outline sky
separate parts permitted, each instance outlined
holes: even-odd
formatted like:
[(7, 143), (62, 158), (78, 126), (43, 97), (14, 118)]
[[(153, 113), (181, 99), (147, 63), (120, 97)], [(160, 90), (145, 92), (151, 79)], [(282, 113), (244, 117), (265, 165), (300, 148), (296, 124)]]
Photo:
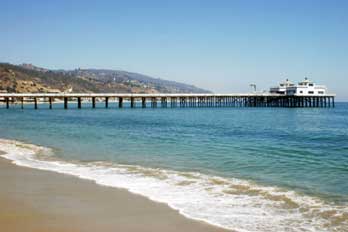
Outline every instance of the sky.
[(177, 0), (173, 1), (165, 0), (84, 1), (72, 0), (49, 1), (45, 0), (0, 0), (0, 62), (7, 62), (16, 64), (28, 63), (52, 69), (99, 68), (116, 69), (141, 73), (155, 77), (188, 83), (220, 93), (239, 93), (251, 91), (250, 84), (255, 82), (258, 90), (267, 89), (287, 78), (295, 82), (307, 77), (318, 83), (327, 85), (330, 92), (336, 93), (338, 100), (348, 100), (348, 1), (294, 0), (245, 1), (231, 0)]

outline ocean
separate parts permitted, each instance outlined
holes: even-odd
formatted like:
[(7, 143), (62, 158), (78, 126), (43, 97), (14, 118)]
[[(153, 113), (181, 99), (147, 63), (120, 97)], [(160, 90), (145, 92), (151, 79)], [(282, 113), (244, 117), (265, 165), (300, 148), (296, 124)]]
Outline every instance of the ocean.
[(0, 107), (0, 149), (8, 153), (4, 156), (19, 165), (73, 175), (94, 181), (98, 184), (126, 189), (149, 198), (154, 201), (165, 203), (187, 217), (204, 221), (221, 227), (241, 231), (348, 231), (348, 103), (337, 103), (335, 108), (197, 108), (117, 109), (115, 103), (110, 103), (108, 110), (99, 104), (95, 110), (85, 104), (80, 111), (72, 104), (68, 110), (64, 110), (62, 105), (54, 105), (55, 110), (49, 110), (47, 105), (39, 105), (39, 110), (34, 110), (33, 106), (25, 105), (24, 111), (15, 106), (8, 110)]

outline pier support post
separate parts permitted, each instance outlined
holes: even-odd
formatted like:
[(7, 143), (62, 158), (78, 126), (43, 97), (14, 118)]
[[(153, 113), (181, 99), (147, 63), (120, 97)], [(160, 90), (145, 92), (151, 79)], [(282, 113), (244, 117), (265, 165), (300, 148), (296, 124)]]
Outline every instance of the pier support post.
[(92, 108), (95, 108), (96, 106), (96, 98), (94, 97), (92, 97)]
[(301, 97), (296, 97), (297, 101), (296, 99), (296, 107), (301, 107)]
[(310, 97), (308, 97), (308, 105), (311, 109), (312, 105), (312, 98)]
[(123, 106), (123, 98), (121, 97), (119, 97), (119, 108), (122, 108)]
[(188, 101), (189, 107), (193, 107), (193, 98), (192, 97), (188, 97)]
[(157, 98), (156, 97), (152, 97), (151, 102), (151, 106), (152, 108), (156, 108), (157, 106)]
[(181, 97), (179, 98), (180, 102), (180, 107), (185, 107), (185, 105), (186, 99), (183, 97)]
[(170, 99), (171, 103), (171, 107), (174, 108), (177, 106), (177, 98), (175, 97), (171, 97)]
[(202, 97), (198, 97), (197, 107), (198, 105), (198, 107), (202, 107)]
[(49, 97), (49, 109), (52, 109), (52, 97)]
[(21, 109), (24, 109), (24, 97), (21, 97)]
[(135, 108), (135, 101), (134, 97), (131, 97), (130, 101), (131, 99), (131, 108)]
[(144, 97), (142, 97), (142, 108), (146, 108), (146, 98)]
[(266, 96), (264, 99), (264, 106), (267, 107), (268, 107), (268, 98)]
[(289, 107), (294, 108), (295, 106), (295, 101), (294, 97), (290, 97), (290, 102), (291, 106)]
[(64, 109), (68, 109), (68, 98), (66, 97), (64, 97)]
[(37, 99), (38, 98), (34, 97), (34, 109), (38, 109)]
[(167, 98), (166, 97), (162, 97), (161, 100), (161, 106), (162, 108), (166, 108), (167, 106)]
[(320, 107), (323, 108), (324, 104), (323, 103), (323, 99), (324, 98), (320, 97)]
[(109, 97), (105, 97), (105, 108), (108, 108)]
[(221, 107), (221, 97), (216, 97), (215, 100), (215, 106), (217, 107)]
[(316, 107), (319, 108), (320, 106), (319, 97), (316, 97), (315, 99), (316, 103)]
[(335, 97), (332, 97), (332, 107), (335, 108)]
[(287, 107), (290, 108), (291, 106), (291, 98), (289, 97), (287, 97)]
[(301, 106), (303, 109), (304, 105), (304, 97), (301, 97)]
[(81, 109), (81, 97), (78, 97), (77, 100), (78, 105), (77, 103), (78, 110), (79, 109)]
[(6, 104), (6, 108), (9, 109), (9, 98), (7, 96), (5, 99)]

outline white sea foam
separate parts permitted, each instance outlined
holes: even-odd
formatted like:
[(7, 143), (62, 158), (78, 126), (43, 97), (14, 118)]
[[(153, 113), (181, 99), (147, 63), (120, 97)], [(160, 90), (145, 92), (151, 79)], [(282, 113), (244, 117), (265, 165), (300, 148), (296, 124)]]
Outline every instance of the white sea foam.
[(16, 141), (0, 139), (0, 150), (6, 153), (2, 156), (13, 161), (17, 165), (52, 171), (76, 176), (81, 178), (95, 181), (97, 184), (127, 189), (131, 192), (145, 196), (154, 201), (165, 203), (187, 217), (204, 221), (218, 226), (238, 231), (348, 231), (348, 205), (337, 205), (328, 203), (318, 198), (300, 194), (295, 192), (275, 187), (262, 186), (248, 181), (237, 179), (230, 179), (206, 175), (194, 172), (182, 172), (160, 169), (146, 168), (139, 166), (122, 165), (106, 162), (94, 162), (88, 163), (68, 162), (50, 157), (45, 159), (42, 154), (53, 153), (48, 148), (27, 144)]

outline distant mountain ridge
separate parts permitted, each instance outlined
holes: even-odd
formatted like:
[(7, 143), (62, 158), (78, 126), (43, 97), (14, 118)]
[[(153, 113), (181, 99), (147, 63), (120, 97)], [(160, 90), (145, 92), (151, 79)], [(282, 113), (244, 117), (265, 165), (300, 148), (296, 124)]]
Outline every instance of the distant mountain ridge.
[(16, 65), (5, 63), (0, 63), (0, 92), (15, 92), (19, 93), (32, 92), (58, 92), (103, 93), (107, 92), (112, 93), (209, 93), (209, 91), (190, 85), (173, 81), (165, 80), (148, 76), (142, 74), (118, 70), (96, 69), (55, 70), (51, 70), (39, 67), (29, 64)]
[(195, 87), (195, 86), (173, 81), (166, 80), (158, 78), (154, 78), (149, 76), (137, 73), (125, 71), (118, 70), (98, 69), (77, 69), (68, 73), (80, 77), (86, 77), (100, 81), (101, 81), (107, 84), (112, 83), (132, 83), (133, 85), (142, 84), (143, 86), (150, 87), (155, 89), (159, 92), (168, 93), (173, 92), (196, 93), (206, 93), (210, 91), (199, 88)]

